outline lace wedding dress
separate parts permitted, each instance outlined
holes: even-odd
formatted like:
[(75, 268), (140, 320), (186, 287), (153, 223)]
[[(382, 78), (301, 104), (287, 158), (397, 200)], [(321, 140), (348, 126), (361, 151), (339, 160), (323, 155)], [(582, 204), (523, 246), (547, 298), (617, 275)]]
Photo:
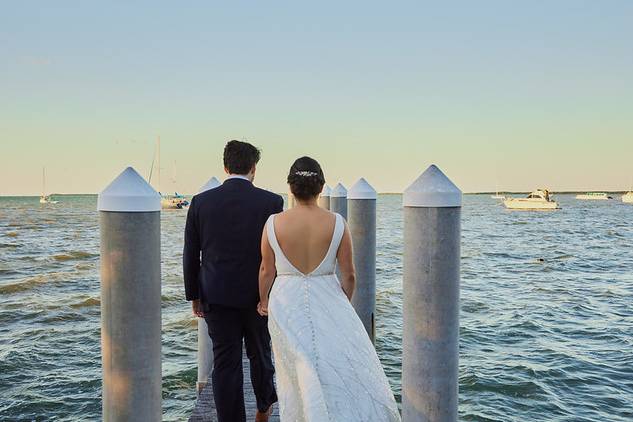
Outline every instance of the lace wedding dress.
[(309, 274), (303, 274), (294, 267), (286, 257), (280, 247), (275, 234), (273, 214), (266, 224), (269, 242), (275, 254), (277, 277), (270, 293), (268, 323), (274, 355), (281, 422), (306, 421), (315, 422), (334, 421), (339, 422), (400, 421), (397, 405), (378, 357), (362, 323), (344, 293), (335, 272), (336, 256), (344, 231), (344, 223), (342, 217), (336, 213), (335, 229), (327, 254), (318, 267)]

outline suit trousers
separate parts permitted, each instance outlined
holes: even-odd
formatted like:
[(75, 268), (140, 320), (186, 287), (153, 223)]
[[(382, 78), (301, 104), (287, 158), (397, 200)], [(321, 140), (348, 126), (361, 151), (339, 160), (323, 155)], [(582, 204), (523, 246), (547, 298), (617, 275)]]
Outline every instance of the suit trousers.
[(219, 422), (235, 422), (246, 421), (243, 385), (243, 358), (242, 343), (246, 345), (246, 354), (250, 362), (250, 375), (258, 410), (264, 412), (277, 401), (277, 397), (274, 384), (274, 366), (272, 360), (271, 341), (267, 326), (268, 318), (259, 315), (255, 306), (247, 308), (237, 308), (205, 303), (203, 309), (209, 332), (213, 345), (214, 363), (212, 373), (212, 383), (215, 403)]

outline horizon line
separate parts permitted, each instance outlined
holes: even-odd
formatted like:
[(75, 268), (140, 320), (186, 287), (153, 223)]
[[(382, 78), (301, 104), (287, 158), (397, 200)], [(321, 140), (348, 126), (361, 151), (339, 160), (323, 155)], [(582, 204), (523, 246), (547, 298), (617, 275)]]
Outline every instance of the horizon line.
[[(596, 193), (619, 194), (623, 194), (628, 192), (631, 190), (562, 190), (558, 191), (554, 190), (548, 190), (553, 194), (573, 194)], [(531, 190), (529, 191), (480, 191), (462, 192), (463, 195), (473, 195), (496, 194), (528, 194), (534, 191)], [(41, 194), (0, 194), (0, 198), (39, 198)], [(99, 196), (98, 192), (94, 193), (49, 193), (48, 196)], [(401, 195), (405, 192), (384, 191), (386, 192), (377, 192), (378, 195)], [(278, 192), (270, 191), (283, 196), (287, 196), (288, 192)], [(180, 193), (181, 195), (188, 196), (194, 196), (198, 194)]]

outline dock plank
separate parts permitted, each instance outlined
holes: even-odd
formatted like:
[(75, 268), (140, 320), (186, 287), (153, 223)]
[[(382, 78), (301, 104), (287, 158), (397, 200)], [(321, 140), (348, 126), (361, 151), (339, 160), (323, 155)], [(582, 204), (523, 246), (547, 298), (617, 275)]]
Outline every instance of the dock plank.
[[(189, 422), (217, 422), (217, 420), (212, 384), (209, 377), (209, 381), (200, 393), (197, 400), (194, 410), (189, 419)], [(257, 408), (255, 397), (250, 380), (250, 365), (248, 359), (244, 353), (243, 358), (244, 397), (246, 412), (246, 421), (254, 421)], [(277, 402), (273, 407), (273, 414), (269, 420), (271, 422), (280, 422)]]

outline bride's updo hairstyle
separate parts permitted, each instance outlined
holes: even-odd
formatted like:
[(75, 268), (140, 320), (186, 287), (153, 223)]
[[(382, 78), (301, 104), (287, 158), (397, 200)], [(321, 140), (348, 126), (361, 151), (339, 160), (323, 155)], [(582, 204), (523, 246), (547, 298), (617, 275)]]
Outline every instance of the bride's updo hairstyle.
[(317, 161), (309, 157), (305, 156), (296, 160), (291, 167), (287, 179), (292, 194), (299, 200), (308, 200), (318, 196), (321, 192), (325, 183), (325, 178), (321, 167)]

